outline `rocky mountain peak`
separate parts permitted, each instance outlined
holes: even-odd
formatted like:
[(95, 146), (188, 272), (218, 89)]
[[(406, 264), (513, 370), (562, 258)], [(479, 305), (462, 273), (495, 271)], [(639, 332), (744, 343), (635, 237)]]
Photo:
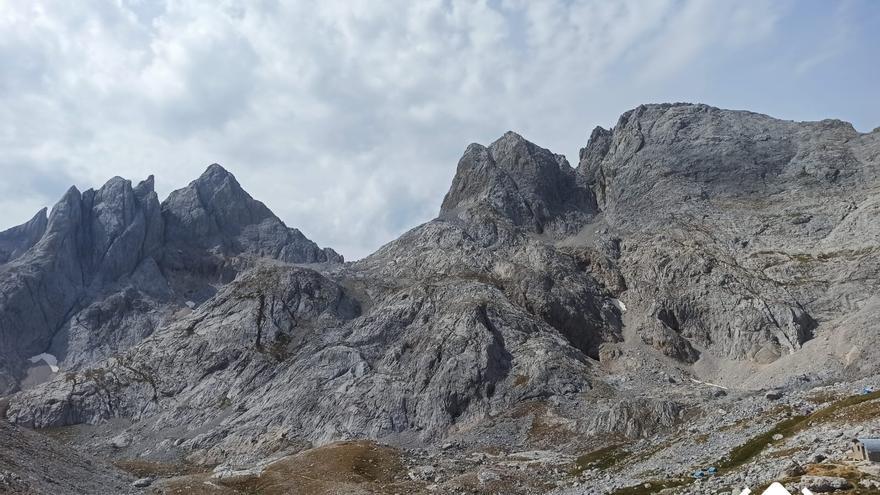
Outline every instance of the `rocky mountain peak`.
[(601, 207), (612, 212), (659, 208), (663, 210), (677, 202), (704, 201), (710, 198), (728, 198), (775, 194), (796, 187), (812, 188), (841, 187), (853, 184), (867, 172), (859, 157), (860, 135), (849, 123), (839, 121), (801, 122), (786, 121), (747, 111), (725, 110), (702, 104), (675, 103), (643, 105), (624, 113), (612, 130), (595, 128), (586, 147), (581, 150), (578, 172), (587, 179)]
[(69, 225), (75, 222), (78, 222), (81, 215), (81, 193), (75, 186), (71, 186), (57, 203), (50, 210), (46, 232), (47, 236), (51, 234), (58, 234), (67, 230)]
[(254, 258), (266, 257), (294, 263), (341, 262), (343, 258), (331, 249), (321, 249), (297, 230), (289, 228), (268, 209), (245, 192), (232, 174), (215, 163), (187, 187), (173, 192), (163, 204), (159, 202), (151, 175), (133, 188), (131, 181), (115, 176), (98, 189), (79, 190), (71, 186), (47, 217), (45, 208), (25, 224), (0, 233), (0, 263), (4, 271), (0, 283), (0, 393), (15, 388), (22, 377), (24, 359), (51, 348), (65, 367), (83, 364), (133, 344), (151, 333), (164, 314), (159, 309), (169, 304), (202, 301), (214, 293), (214, 283), (234, 277), (239, 254)]
[(166, 261), (177, 266), (211, 254), (233, 255), (246, 254), (263, 257), (269, 257), (292, 262), (313, 262), (342, 261), (341, 256), (331, 250), (323, 250), (296, 230), (289, 228), (261, 202), (254, 199), (244, 190), (233, 175), (218, 164), (211, 164), (201, 176), (186, 187), (172, 192), (162, 205), (163, 217), (165, 221), (165, 236), (171, 246), (166, 252)]
[[(11, 422), (37, 428), (101, 422), (100, 428), (73, 429), (69, 444), (123, 459), (219, 468), (186, 479), (221, 483), (245, 471), (255, 486), (264, 486), (285, 455), (310, 445), (346, 448), (354, 437), (382, 441), (384, 450), (398, 446), (411, 470), (389, 480), (397, 491), (540, 493), (622, 493), (757, 484), (756, 471), (775, 478), (790, 457), (802, 465), (843, 457), (843, 440), (878, 429), (872, 411), (880, 352), (875, 344), (880, 266), (880, 137), (835, 120), (796, 123), (757, 114), (689, 104), (642, 105), (623, 114), (612, 129), (594, 128), (575, 171), (565, 159), (509, 131), (489, 145), (471, 144), (464, 152), (439, 217), (414, 228), (368, 257), (345, 265), (313, 262), (342, 260), (331, 250), (322, 250), (250, 196), (230, 172), (217, 165), (158, 205), (151, 177), (137, 185), (116, 177), (97, 190), (70, 191), (48, 217), (37, 215), (30, 227), (0, 234), (24, 252), (0, 267), (0, 394), (22, 387), (0, 410)], [(44, 383), (26, 383), (32, 359), (59, 366)], [(46, 231), (32, 247), (23, 231), (38, 230)], [(611, 472), (590, 460), (618, 458)], [(715, 474), (694, 475), (696, 466), (716, 466)], [(821, 460), (803, 448), (821, 445)], [(155, 479), (162, 491), (174, 480)]]
[(575, 172), (564, 157), (537, 146), (516, 133), (509, 131), (488, 147), (477, 144), (470, 144), (459, 162), (456, 174), (441, 207), (441, 216), (456, 216), (469, 218), (486, 213), (498, 216), (517, 225), (538, 233), (547, 231), (561, 233), (572, 231), (594, 211), (592, 194), (580, 182)]
[(234, 199), (238, 201), (255, 201), (242, 187), (233, 174), (217, 163), (213, 163), (194, 181), (190, 184), (196, 186), (202, 194), (206, 196), (217, 194), (223, 194), (227, 195), (227, 199)]
[(47, 208), (43, 207), (32, 218), (23, 224), (11, 228), (0, 233), (0, 265), (13, 260), (20, 256), (38, 242), (45, 232), (48, 223)]
[(236, 180), (232, 173), (227, 170), (221, 165), (217, 163), (211, 163), (206, 169), (197, 180), (204, 180), (215, 179), (224, 180), (229, 179)]
[(138, 196), (142, 197), (154, 192), (155, 190), (155, 179), (152, 174), (142, 181), (135, 187), (135, 191)]

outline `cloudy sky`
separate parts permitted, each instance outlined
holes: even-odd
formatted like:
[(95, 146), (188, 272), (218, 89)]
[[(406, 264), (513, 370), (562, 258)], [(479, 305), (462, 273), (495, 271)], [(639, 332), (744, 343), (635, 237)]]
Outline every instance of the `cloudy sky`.
[(880, 126), (880, 1), (603, 0), (382, 0), (251, 1), (247, 2), (134, 0), (0, 0), (0, 229), (23, 222), (42, 206), (52, 205), (70, 185), (95, 188), (116, 174), (136, 181), (155, 173), (160, 197), (196, 178), (211, 162), (219, 162), (234, 173), (250, 193), (318, 243), (334, 247), (350, 259), (358, 258), (436, 214), (461, 153), (469, 142), (489, 143), (509, 128), (574, 161), (594, 125), (611, 126), (622, 112), (645, 102), (694, 101), (727, 108), (748, 109), (792, 120), (845, 119), (864, 132)]

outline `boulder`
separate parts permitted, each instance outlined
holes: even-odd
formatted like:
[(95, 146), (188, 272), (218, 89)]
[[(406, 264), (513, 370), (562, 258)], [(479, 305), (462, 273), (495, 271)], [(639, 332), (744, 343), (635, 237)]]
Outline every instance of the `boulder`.
[(827, 493), (851, 488), (851, 483), (844, 478), (840, 477), (816, 476), (802, 476), (799, 486), (802, 488), (806, 488), (816, 493)]

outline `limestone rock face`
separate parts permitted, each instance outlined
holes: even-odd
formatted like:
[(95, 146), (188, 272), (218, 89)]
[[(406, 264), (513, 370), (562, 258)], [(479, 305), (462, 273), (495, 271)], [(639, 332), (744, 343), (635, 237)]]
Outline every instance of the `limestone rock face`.
[(509, 132), (487, 147), (477, 144), (470, 145), (459, 162), (456, 175), (441, 207), (441, 217), (448, 215), (480, 215), (490, 211), (518, 226), (540, 233), (545, 232), (563, 234), (576, 232), (578, 227), (596, 211), (593, 195), (562, 155), (554, 154), (527, 141), (516, 133)]
[(622, 255), (612, 263), (630, 289), (626, 294), (644, 341), (674, 358), (692, 362), (702, 350), (721, 357), (767, 363), (796, 351), (814, 336), (820, 321), (838, 318), (857, 301), (877, 290), (877, 276), (842, 275), (853, 271), (874, 272), (876, 264), (855, 263), (860, 254), (875, 249), (876, 221), (866, 221), (876, 196), (878, 157), (877, 133), (859, 134), (850, 124), (832, 120), (802, 123), (778, 120), (764, 115), (689, 104), (644, 105), (623, 114), (613, 130), (595, 129), (577, 167), (594, 192), (604, 218), (595, 228), (600, 238), (619, 241)]
[(201, 263), (206, 255), (233, 256), (243, 254), (272, 258), (295, 263), (332, 262), (341, 262), (343, 258), (332, 250), (323, 250), (297, 230), (286, 227), (264, 204), (255, 200), (243, 190), (233, 175), (215, 163), (209, 167), (204, 174), (185, 188), (172, 192), (162, 207), (165, 223), (167, 243), (164, 262), (171, 267), (185, 266), (191, 263)]
[(596, 129), (582, 152), (578, 171), (587, 178), (606, 214), (624, 222), (642, 223), (663, 221), (662, 215), (643, 215), (651, 208), (667, 211), (676, 211), (694, 201), (725, 198), (729, 199), (760, 195), (764, 197), (801, 187), (825, 187), (876, 178), (876, 171), (865, 169), (859, 142), (864, 138), (848, 123), (831, 120), (807, 123), (784, 121), (749, 112), (724, 110), (704, 105), (682, 104), (641, 105), (622, 115), (612, 130)]
[(62, 367), (71, 369), (95, 362), (139, 342), (190, 299), (203, 300), (215, 291), (215, 286), (233, 278), (244, 257), (267, 257), (293, 262), (342, 262), (342, 258), (331, 250), (322, 250), (298, 231), (289, 228), (241, 189), (234, 177), (216, 164), (188, 188), (173, 193), (163, 206), (158, 201), (152, 176), (133, 187), (130, 181), (115, 176), (99, 189), (80, 192), (72, 187), (46, 218), (44, 210), (26, 224), (0, 233), (0, 381), (0, 394), (15, 389), (23, 376), (26, 358), (48, 351), (62, 360)]
[[(119, 416), (135, 420), (133, 445), (148, 445), (157, 434), (221, 420), (217, 427), (188, 435), (179, 448), (199, 462), (227, 462), (269, 455), (286, 440), (319, 444), (362, 436), (394, 441), (437, 442), (464, 424), (475, 424), (505, 413), (524, 401), (576, 396), (590, 390), (601, 345), (622, 341), (620, 309), (609, 300), (609, 294), (575, 258), (534, 236), (538, 230), (562, 235), (567, 227), (588, 220), (593, 211), (579, 212), (576, 207), (590, 192), (576, 184), (574, 170), (553, 155), (510, 133), (497, 143), (492, 166), (515, 175), (523, 191), (517, 200), (539, 216), (513, 217), (507, 203), (492, 202), (491, 183), (471, 194), (451, 194), (440, 218), (416, 228), (365, 259), (350, 265), (329, 264), (314, 269), (290, 266), (282, 256), (243, 265), (236, 278), (198, 305), (193, 313), (181, 319), (167, 318), (162, 326), (138, 344), (78, 372), (19, 394), (6, 415), (14, 422), (39, 427), (98, 422)], [(242, 193), (230, 177), (211, 169), (204, 176), (166, 201), (166, 246), (176, 249), (177, 221), (208, 239), (184, 255), (215, 256), (251, 249), (257, 255), (267, 232), (277, 233), (271, 216), (240, 217), (244, 212), (211, 213), (211, 208), (200, 208), (211, 190), (227, 197), (219, 203), (230, 205)], [(263, 218), (256, 231), (227, 229), (222, 225), (253, 224)], [(576, 188), (581, 199), (561, 200), (557, 194)], [(550, 182), (527, 192), (529, 181), (546, 179)], [(102, 313), (109, 301), (89, 308), (89, 315)], [(469, 177), (456, 177), (456, 185), (469, 181)], [(223, 245), (212, 238), (233, 240)], [(195, 212), (178, 216), (170, 211)], [(112, 304), (127, 304), (124, 297)]]
[[(726, 392), (710, 396), (732, 406), (740, 387), (760, 389), (791, 378), (789, 367), (827, 379), (869, 373), (880, 357), (872, 341), (878, 312), (877, 203), (880, 133), (861, 134), (842, 122), (797, 123), (699, 105), (645, 105), (623, 115), (613, 130), (595, 129), (574, 170), (562, 158), (510, 132), (488, 146), (470, 145), (465, 151), (437, 218), (418, 226), (359, 261), (347, 264), (286, 226), (217, 165), (158, 206), (150, 180), (135, 188), (118, 178), (94, 193), (72, 190), (53, 210), (41, 239), (0, 267), (0, 337), (11, 390), (21, 375), (15, 363), (47, 349), (60, 358), (66, 373), (11, 397), (6, 417), (24, 426), (47, 427), (117, 420), (105, 439), (126, 438), (118, 449), (136, 457), (165, 453), (196, 464), (246, 465), (286, 452), (345, 439), (370, 438), (409, 447), (450, 445), (447, 451), (494, 447), (527, 450), (600, 437), (634, 442), (722, 412), (703, 409), (707, 385)], [(723, 452), (693, 454), (693, 462), (724, 456), (731, 445)], [(18, 233), (14, 246), (28, 245)]]
[(43, 208), (32, 219), (21, 225), (9, 229), (0, 233), (0, 265), (13, 260), (18, 257), (39, 241), (45, 231), (48, 222), (47, 213), (47, 209)]
[(72, 187), (50, 213), (43, 237), (27, 251), (3, 267), (0, 276), (0, 335), (4, 389), (8, 391), (20, 377), (24, 359), (47, 350), (54, 336), (65, 322), (83, 306), (84, 301), (120, 280), (133, 274), (141, 263), (156, 256), (161, 248), (162, 225), (158, 200), (149, 180), (132, 189), (130, 182), (119, 178), (113, 178), (99, 190), (88, 190), (82, 193)]

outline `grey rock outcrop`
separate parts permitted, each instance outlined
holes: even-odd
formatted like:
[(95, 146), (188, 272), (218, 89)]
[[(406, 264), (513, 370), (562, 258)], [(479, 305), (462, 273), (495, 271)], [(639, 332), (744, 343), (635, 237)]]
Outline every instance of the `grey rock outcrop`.
[(186, 189), (176, 191), (160, 206), (152, 176), (133, 187), (130, 181), (115, 176), (99, 189), (81, 192), (71, 187), (46, 220), (44, 211), (26, 224), (0, 233), (0, 254), (9, 261), (0, 265), (0, 394), (15, 389), (22, 378), (26, 358), (46, 351), (60, 358), (64, 368), (73, 369), (94, 362), (133, 345), (149, 334), (187, 301), (201, 302), (216, 291), (216, 287), (234, 278), (236, 271), (250, 262), (245, 258), (269, 257), (297, 263), (342, 262), (342, 258), (330, 249), (321, 249), (295, 229), (288, 228), (264, 206), (245, 193), (232, 176), (218, 165), (213, 165)]
[(595, 199), (583, 180), (570, 166), (564, 156), (555, 154), (528, 141), (516, 133), (508, 132), (488, 147), (477, 144), (470, 144), (459, 162), (456, 175), (441, 207), (441, 218), (448, 215), (474, 217), (492, 212), (517, 226), (521, 226), (540, 234), (546, 232), (558, 235), (575, 233), (596, 211)]
[(635, 438), (651, 434), (660, 429), (668, 428), (680, 422), (685, 408), (680, 404), (673, 401), (659, 400), (635, 399), (637, 400), (615, 400), (606, 411), (596, 417), (590, 427), (594, 431), (620, 434), (628, 437)]
[(23, 224), (9, 229), (0, 233), (0, 265), (16, 259), (24, 253), (39, 241), (45, 231), (48, 222), (47, 209), (43, 208), (38, 212), (27, 222)]
[(187, 187), (172, 192), (162, 206), (167, 243), (163, 263), (173, 269), (185, 268), (192, 264), (203, 265), (207, 256), (216, 255), (226, 257), (244, 254), (296, 263), (333, 262), (342, 262), (342, 257), (330, 249), (321, 249), (296, 229), (289, 228), (262, 203), (255, 200), (241, 188), (234, 176), (217, 164), (213, 164), (196, 180)]
[[(865, 275), (875, 270), (852, 262), (867, 251), (877, 226), (858, 211), (871, 211), (878, 170), (876, 135), (858, 133), (847, 123), (832, 120), (803, 123), (783, 121), (762, 115), (689, 104), (644, 105), (624, 114), (612, 130), (595, 129), (577, 167), (593, 189), (602, 214), (603, 237), (620, 240), (622, 256), (612, 262), (630, 289), (626, 294), (627, 303), (642, 320), (638, 325), (645, 341), (674, 358), (692, 362), (702, 350), (720, 357), (766, 363), (795, 352), (814, 336), (819, 323), (845, 315), (852, 303), (877, 290), (877, 276)], [(857, 265), (862, 275), (850, 274)]]
[[(668, 430), (696, 434), (725, 422), (723, 445), (700, 446), (683, 465), (721, 458), (748, 438), (731, 416), (746, 384), (758, 390), (790, 364), (826, 378), (867, 373), (880, 357), (871, 347), (872, 322), (879, 313), (876, 196), (880, 133), (861, 134), (842, 122), (797, 123), (699, 105), (646, 105), (626, 113), (612, 130), (595, 129), (575, 170), (562, 158), (510, 132), (489, 146), (468, 146), (437, 218), (414, 228), (362, 260), (347, 264), (286, 226), (217, 165), (169, 198), (160, 208), (161, 236), (149, 235), (155, 205), (146, 189), (134, 194), (135, 209), (108, 200), (109, 190), (126, 191), (124, 183), (107, 184), (108, 194), (72, 194), (52, 212), (43, 239), (0, 269), (0, 283), (55, 273), (37, 262), (46, 252), (84, 255), (80, 278), (56, 276), (44, 283), (80, 294), (66, 317), (56, 317), (55, 340), (37, 340), (27, 352), (58, 348), (69, 373), (12, 396), (6, 416), (22, 426), (48, 427), (124, 418), (125, 452), (152, 456), (159, 450), (197, 464), (243, 465), (313, 444), (366, 437), (406, 446), (453, 445), (444, 456), (478, 446), (525, 450), (535, 444), (581, 448), (580, 437), (636, 443)], [(116, 238), (138, 256), (95, 256), (94, 251), (113, 252)], [(753, 414), (767, 402), (757, 393), (735, 414)], [(92, 226), (68, 238), (59, 226), (83, 220)], [(647, 455), (684, 447), (669, 439)], [(13, 307), (0, 301), (0, 318), (14, 317)], [(706, 401), (724, 403), (724, 409), (703, 407)], [(726, 391), (708, 395), (703, 387)]]
[(133, 274), (146, 259), (156, 256), (161, 248), (161, 221), (159, 204), (150, 179), (132, 189), (131, 182), (115, 177), (97, 191), (91, 189), (81, 193), (72, 187), (52, 210), (43, 237), (26, 252), (3, 267), (0, 281), (0, 348), (3, 355), (0, 374), (7, 376), (2, 390), (7, 391), (20, 379), (23, 359), (47, 350), (55, 334), (70, 317), (82, 308), (86, 300), (105, 290), (107, 286)]
[(825, 493), (848, 489), (852, 487), (851, 483), (844, 478), (840, 477), (818, 476), (803, 476), (801, 480), (800, 486), (808, 489), (816, 493)]
[(733, 198), (760, 195), (765, 197), (801, 186), (818, 187), (876, 178), (876, 171), (865, 170), (858, 143), (863, 138), (849, 123), (832, 120), (804, 123), (779, 120), (756, 113), (724, 110), (704, 105), (682, 104), (641, 105), (622, 115), (612, 130), (595, 129), (586, 148), (582, 149), (579, 170), (588, 180), (604, 212), (622, 223), (663, 222), (662, 215), (632, 215), (653, 208), (662, 211), (678, 211), (690, 201), (713, 198)]

